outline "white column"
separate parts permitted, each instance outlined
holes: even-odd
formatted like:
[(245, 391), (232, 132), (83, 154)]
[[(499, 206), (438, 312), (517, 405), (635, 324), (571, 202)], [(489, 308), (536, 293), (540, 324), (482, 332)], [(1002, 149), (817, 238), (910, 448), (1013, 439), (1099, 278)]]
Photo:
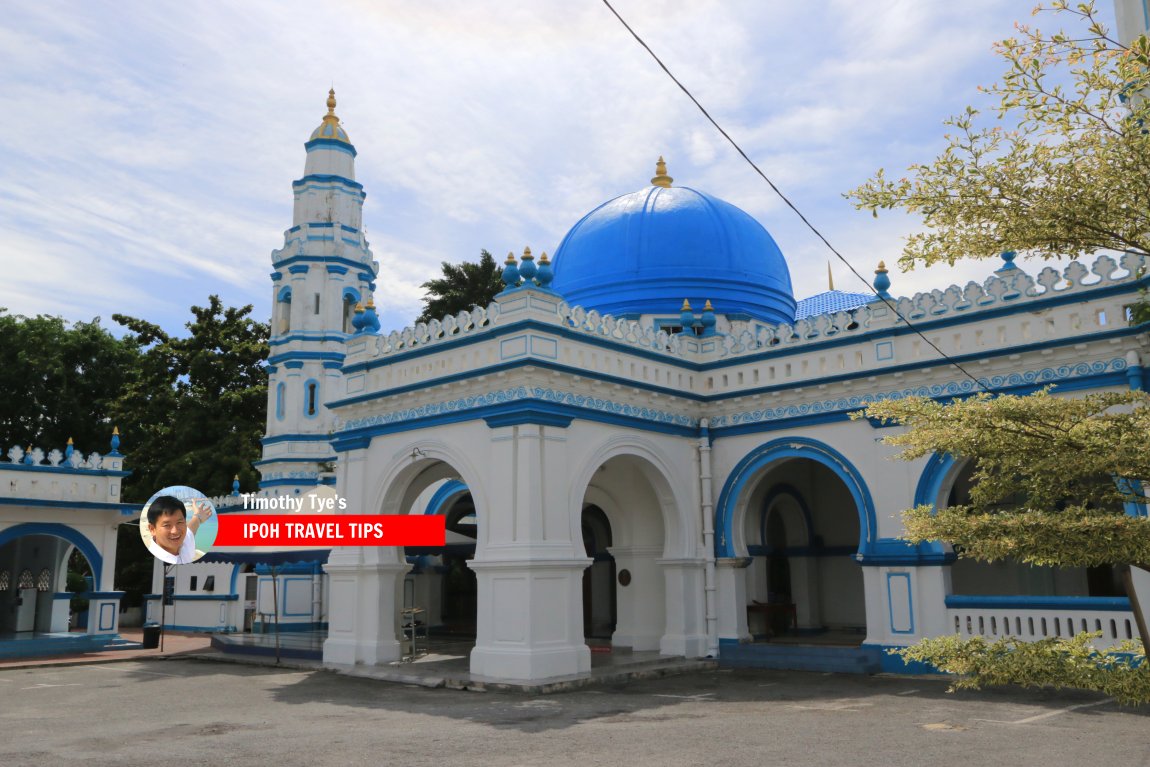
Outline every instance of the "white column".
[(708, 654), (708, 641), (705, 605), (706, 560), (702, 558), (660, 559), (657, 564), (661, 566), (665, 581), (666, 609), (666, 631), (659, 643), (660, 654), (692, 657), (701, 657)]
[(795, 605), (797, 624), (799, 628), (818, 628), (822, 626), (819, 581), (819, 560), (813, 556), (789, 557), (792, 594), (792, 601)]
[(398, 614), (401, 605), (403, 578), (410, 566), (399, 558), (400, 549), (393, 547), (349, 547), (333, 549), (328, 562), (324, 567), (329, 576), (330, 602), (328, 639), (324, 642), (323, 659), (325, 663), (377, 665), (399, 660), (401, 656)]
[(631, 575), (627, 586), (619, 582), (616, 590), (617, 618), (616, 630), (612, 637), (612, 646), (627, 647), (637, 651), (660, 650), (660, 643), (666, 630), (666, 604), (665, 579), (658, 560), (663, 551), (663, 546), (624, 546), (608, 548), (615, 560), (617, 576), (625, 570)]
[(470, 659), (470, 672), (478, 677), (524, 680), (535, 680), (590, 671), (590, 652), (583, 639), (582, 600), (582, 572), (591, 562), (571, 538), (573, 528), (566, 482), (566, 440), (562, 428), (527, 423), (493, 429), (488, 458), (492, 483), (487, 494), (488, 508), (478, 509), (480, 534), (475, 558), (468, 565), (477, 573), (478, 605), (476, 644)]
[(718, 635), (721, 640), (734, 640), (741, 643), (752, 641), (747, 625), (747, 613), (746, 578), (747, 568), (751, 561), (751, 557), (729, 557), (716, 560), (718, 615)]

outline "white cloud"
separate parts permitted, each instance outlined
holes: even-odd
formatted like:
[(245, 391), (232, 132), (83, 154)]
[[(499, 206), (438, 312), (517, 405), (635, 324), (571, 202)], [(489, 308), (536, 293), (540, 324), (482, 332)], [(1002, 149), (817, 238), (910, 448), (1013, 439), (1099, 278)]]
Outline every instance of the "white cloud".
[[(217, 291), (235, 302), (255, 302), (257, 316), (267, 316), (269, 256), (291, 222), (291, 181), (303, 171), (302, 143), (321, 118), (326, 90), (334, 81), (345, 126), (359, 151), (357, 175), (368, 191), (364, 220), (386, 280), (378, 300), (385, 325), (402, 325), (419, 311), (422, 282), (438, 273), (439, 263), (531, 247), (552, 252), (569, 226), (602, 201), (644, 186), (662, 153), (677, 183), (698, 187), (747, 209), (773, 231), (788, 257), (799, 296), (823, 289), (828, 253), (739, 158), (602, 5), (561, 2), (491, 5), (451, 1), (351, 0), (326, 4), (271, 2), (162, 4), (127, 0), (117, 2), (17, 4), (0, 17), (0, 110), (13, 117), (0, 126), (0, 254), (9, 270), (0, 297), (22, 311), (81, 316), (125, 311), (178, 330), (188, 318), (186, 307)], [(764, 169), (866, 274), (880, 257), (892, 265), (912, 219), (858, 215), (840, 196), (882, 166), (896, 171), (939, 150), (943, 119), (975, 97), (974, 86), (998, 76), (990, 44), (1028, 14), (1030, 1), (915, 2), (811, 4), (672, 0), (615, 0), (616, 7)], [(952, 280), (949, 274), (894, 275), (896, 293), (905, 285)]]

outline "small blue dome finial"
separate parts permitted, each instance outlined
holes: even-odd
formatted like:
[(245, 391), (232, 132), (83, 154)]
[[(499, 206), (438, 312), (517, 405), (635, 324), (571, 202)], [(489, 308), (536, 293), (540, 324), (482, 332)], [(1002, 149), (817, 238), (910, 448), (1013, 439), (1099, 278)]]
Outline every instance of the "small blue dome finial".
[(550, 260), (545, 250), (541, 255), (536, 276), (536, 281), (541, 288), (548, 289), (553, 279), (553, 271)]
[(115, 456), (121, 455), (118, 448), (119, 448), (121, 442), (118, 429), (118, 426), (114, 426), (112, 436), (110, 441), (111, 449), (110, 455)]
[(373, 298), (369, 298), (367, 303), (364, 308), (363, 319), (363, 332), (367, 332), (378, 333), (380, 329), (381, 324), (376, 312)]
[(520, 272), (514, 254), (509, 251), (502, 274), (502, 278), (507, 290), (518, 286), (520, 281)]
[(232, 496), (239, 496), (240, 485), (240, 481), (237, 473), (234, 477), (232, 485)]
[(537, 267), (534, 261), (534, 257), (529, 247), (525, 247), (518, 269), (521, 277), (528, 283), (532, 282), (537, 272)]
[(65, 453), (65, 458), (70, 458), (74, 451), (73, 437), (69, 437), (66, 444)]
[(715, 335), (716, 319), (714, 309), (710, 300), (706, 300), (700, 320), (703, 329), (701, 335), (705, 337)]
[(1000, 273), (1018, 269), (1020, 268), (1013, 263), (1016, 257), (1016, 252), (1012, 250), (1005, 250), (1001, 252), (1001, 257), (1004, 263), (1000, 268), (996, 270), (996, 273)]
[(891, 297), (888, 291), (891, 286), (891, 281), (888, 275), (888, 271), (883, 261), (880, 261), (875, 271), (875, 278), (873, 284), (874, 289), (879, 297), (885, 299), (890, 299)]
[(691, 306), (688, 299), (684, 299), (680, 312), (680, 322), (683, 332), (688, 332), (693, 328), (695, 321), (695, 317)]

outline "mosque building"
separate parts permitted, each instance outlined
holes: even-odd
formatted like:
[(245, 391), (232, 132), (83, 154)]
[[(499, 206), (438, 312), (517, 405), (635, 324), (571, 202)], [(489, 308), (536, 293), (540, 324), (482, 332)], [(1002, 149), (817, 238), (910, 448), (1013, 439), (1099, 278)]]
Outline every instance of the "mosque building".
[[(946, 545), (903, 542), (900, 512), (917, 504), (960, 504), (971, 488), (971, 466), (943, 454), (904, 463), (882, 441), (890, 427), (850, 416), (874, 401), (918, 395), (945, 400), (981, 390), (1022, 395), (1049, 386), (1059, 395), (1146, 388), (1147, 326), (1130, 324), (1130, 309), (1150, 283), (1145, 256), (1133, 252), (1029, 272), (1007, 251), (984, 280), (901, 297), (881, 261), (874, 274), (875, 295), (832, 290), (797, 300), (784, 255), (763, 225), (729, 202), (673, 179), (661, 157), (648, 184), (599, 205), (571, 227), (552, 256), (527, 250), (508, 257), (501, 273), (505, 288), (490, 305), (400, 330), (382, 331), (374, 304), (388, 301), (361, 220), (365, 191), (355, 176), (356, 149), (337, 116), (334, 91), (321, 122), (307, 141), (303, 176), (293, 183), (293, 221), (273, 259), (267, 427), (260, 468), (262, 496), (294, 495), (331, 487), (359, 514), (442, 514), (448, 531), (443, 548), (341, 547), (320, 551), (213, 551), (199, 563), (175, 567), (170, 627), (246, 634), (268, 628), (319, 632), (326, 665), (384, 665), (402, 658), (409, 611), (419, 609), (431, 631), (469, 639), (469, 671), (481, 678), (529, 681), (587, 673), (593, 650), (717, 658), (722, 663), (866, 672), (907, 670), (888, 650), (943, 633), (1033, 639), (1101, 629), (1105, 646), (1135, 636), (1130, 606), (1108, 568), (1044, 568), (962, 560)], [(107, 554), (109, 530), (129, 510), (117, 501), (123, 463), (114, 445), (110, 456), (30, 458), (17, 448), (0, 471), (0, 632), (22, 621), (57, 627), (60, 567), (71, 545), (82, 550), (96, 573), (91, 634), (115, 632), (115, 595)], [(48, 571), (35, 612), (16, 603)], [(158, 620), (164, 572), (158, 567), (148, 617)], [(221, 514), (238, 510), (239, 496), (215, 499)]]
[[(948, 546), (901, 541), (900, 510), (922, 503), (953, 504), (970, 491), (970, 467), (945, 455), (901, 463), (881, 441), (888, 428), (850, 415), (872, 401), (915, 395), (944, 398), (974, 394), (980, 385), (937, 355), (928, 340), (997, 392), (1024, 394), (1049, 385), (1062, 393), (1143, 388), (1146, 328), (1126, 321), (1147, 280), (1137, 253), (1028, 274), (1009, 254), (985, 281), (897, 298), (882, 263), (874, 276), (879, 296), (831, 291), (796, 301), (786, 260), (767, 230), (746, 212), (704, 191), (675, 183), (661, 158), (648, 185), (603, 203), (574, 224), (554, 253), (510, 255), (501, 274), (506, 287), (490, 305), (385, 334), (374, 312), (377, 267), (364, 236), (354, 147), (335, 114), (334, 93), (323, 121), (307, 142), (304, 176), (293, 183), (294, 217), (283, 247), (273, 253), (273, 315), (267, 431), (260, 467), (264, 494), (296, 494), (330, 483), (356, 513), (444, 514), (450, 541), (442, 551), (341, 547), (294, 560), (294, 575), (275, 586), (285, 625), (327, 630), (321, 656), (329, 664), (385, 664), (401, 658), (404, 609), (418, 604), (431, 628), (473, 637), (470, 673), (487, 679), (536, 680), (587, 672), (593, 647), (768, 665), (866, 671), (902, 669), (884, 650), (940, 633), (1054, 636), (1100, 626), (1111, 644), (1132, 635), (1131, 613), (1109, 570), (1039, 568), (956, 560)], [(235, 559), (182, 568), (216, 568), (234, 584)], [(221, 610), (222, 627), (240, 630), (241, 618)], [(789, 658), (778, 659), (778, 640), (784, 636), (794, 643)], [(823, 651), (801, 655), (804, 638)]]

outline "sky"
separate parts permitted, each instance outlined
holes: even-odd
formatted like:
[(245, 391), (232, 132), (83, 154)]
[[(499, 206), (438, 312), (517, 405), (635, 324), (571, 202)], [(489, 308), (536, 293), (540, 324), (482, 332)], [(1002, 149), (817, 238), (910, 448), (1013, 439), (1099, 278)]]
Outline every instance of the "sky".
[[(355, 174), (367, 193), (363, 219), (380, 272), (375, 300), (384, 330), (403, 328), (421, 311), (422, 283), (438, 275), (441, 261), (475, 260), (484, 247), (501, 259), (510, 251), (553, 252), (568, 229), (600, 202), (647, 186), (661, 154), (675, 183), (701, 189), (745, 209), (771, 232), (789, 262), (796, 298), (826, 290), (829, 260), (838, 290), (865, 290), (718, 134), (599, 0), (530, 0), (518, 3), (449, 0), (191, 1), (38, 2), (9, 4), (0, 20), (0, 186), (0, 306), (15, 314), (56, 314), (73, 321), (97, 318), (118, 334), (114, 312), (147, 319), (176, 334), (212, 293), (232, 305), (254, 304), (253, 316), (266, 321), (271, 309), (270, 255), (291, 223), (291, 181), (303, 175), (304, 143), (324, 115), (328, 87), (336, 88), (339, 117), (358, 151)], [(900, 273), (894, 266), (906, 235), (922, 227), (916, 218), (895, 212), (874, 218), (842, 197), (882, 168), (898, 178), (909, 164), (933, 160), (944, 145), (944, 120), (970, 105), (992, 107), (976, 86), (992, 84), (1003, 71), (992, 42), (1011, 35), (1014, 21), (1031, 22), (1032, 0), (786, 0), (613, 0), (613, 5), (756, 162), (862, 274), (885, 259), (896, 296), (986, 278), (998, 264), (970, 262)], [(1112, 4), (1101, 2), (1102, 19), (1113, 22)]]

